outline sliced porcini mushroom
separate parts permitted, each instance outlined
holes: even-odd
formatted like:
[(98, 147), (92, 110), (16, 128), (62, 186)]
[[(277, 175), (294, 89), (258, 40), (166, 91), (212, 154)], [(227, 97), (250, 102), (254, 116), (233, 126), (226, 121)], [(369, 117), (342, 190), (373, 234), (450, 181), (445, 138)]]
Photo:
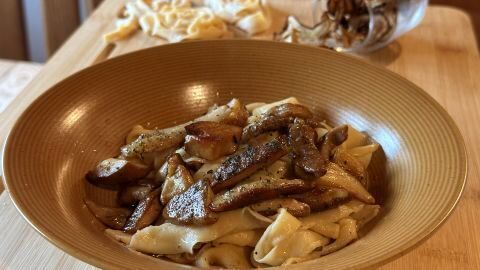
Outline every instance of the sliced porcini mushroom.
[(151, 152), (142, 154), (142, 158), (141, 160), (143, 163), (148, 165), (155, 170), (158, 170), (166, 161), (171, 154), (175, 152), (176, 148), (172, 147), (159, 152)]
[(137, 205), (134, 211), (127, 221), (123, 229), (125, 232), (133, 233), (150, 225), (157, 219), (161, 212), (162, 206), (159, 200), (160, 189), (159, 188), (147, 194), (147, 197), (140, 201)]
[(347, 191), (343, 189), (330, 188), (325, 190), (313, 190), (307, 193), (290, 195), (291, 198), (293, 198), (310, 206), (311, 211), (318, 211), (326, 209), (333, 207), (349, 198), (349, 195)]
[(145, 134), (141, 134), (138, 138), (121, 148), (121, 152), (122, 156), (127, 158), (136, 157), (141, 158), (145, 153), (156, 152), (161, 152), (169, 148), (176, 147), (182, 143), (186, 135), (185, 126), (198, 121), (211, 121), (234, 125), (242, 127), (245, 125), (248, 118), (248, 112), (238, 99), (234, 99), (227, 104), (227, 105), (216, 107), (203, 116), (199, 117), (192, 121), (173, 127), (164, 129), (154, 130)]
[(311, 184), (299, 179), (288, 180), (284, 179), (265, 178), (254, 182), (239, 185), (231, 189), (218, 194), (214, 197), (210, 207), (213, 211), (218, 212), (226, 211), (235, 209), (250, 205), (260, 201), (272, 199), (284, 195), (305, 192), (312, 189)]
[(136, 140), (140, 135), (145, 134), (149, 134), (153, 132), (153, 130), (146, 129), (141, 125), (135, 125), (131, 130), (126, 137), (126, 143), (128, 144)]
[(313, 116), (312, 112), (304, 106), (299, 104), (286, 103), (271, 108), (265, 113), (256, 121), (249, 125), (244, 128), (242, 136), (242, 141), (247, 141), (252, 138), (258, 136), (263, 133), (271, 131), (275, 131), (284, 128), (288, 127), (289, 124), (293, 122), (295, 118), (301, 118), (303, 119), (312, 118)]
[(357, 178), (361, 182), (364, 187), (368, 187), (368, 181), (367, 172), (362, 162), (356, 158), (352, 155), (345, 151), (336, 151), (333, 157), (333, 161), (353, 176)]
[(227, 158), (220, 158), (220, 159), (203, 164), (193, 175), (195, 181), (199, 180), (200, 179), (211, 179), (213, 174), (220, 166), (226, 159)]
[(301, 119), (297, 118), (291, 126), (289, 130), (289, 144), (293, 153), (293, 160), (295, 173), (303, 179), (310, 179), (324, 175), (326, 172), (326, 166), (328, 162), (328, 158), (325, 158), (317, 148), (315, 144), (316, 138), (316, 133), (315, 129), (308, 125)]
[(330, 188), (339, 188), (343, 189), (347, 191), (353, 196), (359, 200), (368, 204), (371, 204), (375, 203), (375, 199), (356, 178), (352, 176), (344, 170), (338, 165), (334, 163), (329, 163), (327, 167), (327, 172), (324, 176), (320, 177), (315, 180), (315, 184), (319, 189)]
[(198, 157), (192, 156), (194, 157), (189, 157), (184, 160), (184, 161), (188, 168), (189, 168), (195, 171), (199, 170), (204, 164), (209, 162), (208, 160)]
[(133, 205), (146, 198), (149, 193), (154, 189), (153, 185), (146, 184), (144, 185), (136, 185), (123, 187), (118, 194), (118, 202), (122, 205), (129, 206)]
[(211, 185), (214, 192), (218, 192), (222, 190), (233, 186), (247, 177), (253, 174), (258, 170), (266, 166), (268, 166), (288, 153), (285, 148), (285, 137), (282, 136), (265, 144), (253, 147), (249, 147), (244, 151), (239, 154), (236, 154), (230, 157), (217, 168), (217, 170), (213, 173), (212, 178)]
[(84, 200), (87, 207), (95, 217), (105, 225), (113, 229), (118, 230), (123, 228), (127, 220), (131, 213), (130, 209), (113, 207), (101, 206), (90, 200)]
[(185, 149), (190, 155), (199, 157), (210, 160), (214, 160), (226, 155), (229, 155), (235, 152), (237, 148), (237, 142), (240, 140), (242, 129), (237, 126), (205, 121), (198, 121), (200, 122), (193, 123), (185, 127), (187, 134), (185, 141)]
[(119, 185), (133, 182), (146, 176), (150, 171), (149, 167), (144, 164), (137, 162), (133, 161), (129, 161), (122, 159), (113, 158), (109, 158), (99, 163), (94, 170), (87, 172), (86, 178), (89, 182), (95, 185), (103, 187), (118, 187)]
[(335, 148), (339, 146), (348, 139), (348, 125), (342, 125), (332, 129), (323, 136), (319, 141), (319, 148), (321, 153), (324, 158), (324, 159), (329, 160), (332, 154), (332, 152)]
[(209, 207), (214, 195), (207, 180), (201, 179), (184, 192), (173, 197), (166, 206), (163, 211), (163, 217), (170, 222), (181, 225), (205, 225), (214, 223), (217, 219), (216, 214), (211, 211)]
[[(228, 104), (227, 102), (228, 114), (224, 118), (219, 121), (221, 123), (243, 127), (246, 125), (249, 115), (249, 113), (243, 104), (237, 99), (232, 99)], [(211, 121), (209, 120), (203, 120), (206, 121)]]
[(187, 190), (190, 186), (194, 184), (194, 180), (189, 171), (186, 167), (182, 159), (179, 154), (175, 153), (168, 159), (167, 172), (166, 178), (163, 185), (161, 194), (160, 199), (163, 205), (167, 204), (169, 200), (175, 196), (175, 195), (180, 194)]
[(294, 216), (299, 217), (305, 216), (310, 214), (310, 209), (309, 205), (298, 201), (292, 198), (277, 198), (273, 199), (264, 201), (250, 205), (251, 209), (263, 215), (268, 216), (275, 215), (278, 209), (283, 208), (287, 210), (291, 214)]
[(185, 135), (185, 131), (183, 126), (177, 126), (171, 128), (159, 130), (155, 130), (149, 133), (141, 134), (137, 139), (121, 148), (121, 153), (123, 157), (130, 158), (134, 157), (143, 158), (143, 154), (154, 152), (162, 152), (170, 148), (175, 148), (183, 142)]

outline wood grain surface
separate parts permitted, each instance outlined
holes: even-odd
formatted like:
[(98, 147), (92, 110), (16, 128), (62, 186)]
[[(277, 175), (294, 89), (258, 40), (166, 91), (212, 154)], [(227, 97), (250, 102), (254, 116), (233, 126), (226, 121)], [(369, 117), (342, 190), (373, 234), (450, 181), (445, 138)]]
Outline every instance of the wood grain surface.
[[(480, 202), (480, 140), (479, 135), (480, 103), (480, 62), (478, 48), (470, 19), (465, 13), (455, 9), (437, 6), (431, 6), (427, 11), (426, 18), (419, 27), (386, 48), (369, 55), (360, 56), (374, 63), (384, 66), (414, 82), (425, 90), (444, 106), (458, 124), (465, 138), (469, 156), (469, 175), (464, 195), (455, 211), (449, 219), (430, 239), (404, 256), (380, 268), (383, 269), (480, 269), (480, 230), (477, 225), (480, 221), (477, 206)], [(78, 70), (106, 58), (161, 43), (140, 34), (134, 36), (131, 40), (120, 42), (114, 46), (105, 46), (100, 39), (102, 34), (113, 27), (113, 19), (121, 8), (121, 0), (106, 0), (100, 7), (54, 56), (36, 78), (0, 116), (0, 140), (1, 144), (16, 118), (30, 102), (56, 82)], [(0, 235), (2, 242), (0, 249), (0, 269), (21, 269), (34, 267), (40, 269), (94, 269), (61, 251), (45, 240), (28, 225), (14, 208), (7, 191), (0, 194)], [(285, 1), (285, 7), (290, 6), (289, 1)]]

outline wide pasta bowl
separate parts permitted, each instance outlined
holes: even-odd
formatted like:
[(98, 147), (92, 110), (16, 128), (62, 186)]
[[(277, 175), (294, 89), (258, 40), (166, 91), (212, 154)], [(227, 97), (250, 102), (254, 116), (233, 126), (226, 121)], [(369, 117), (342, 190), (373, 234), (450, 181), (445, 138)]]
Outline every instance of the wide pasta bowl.
[(463, 190), (466, 174), (466, 156), (462, 137), (449, 115), (426, 93), (410, 82), (386, 70), (353, 58), (330, 51), (307, 47), (263, 41), (236, 41), (193, 42), (162, 46), (133, 53), (110, 60), (86, 69), (60, 82), (35, 101), (20, 117), (9, 136), (3, 154), (3, 171), (6, 185), (16, 206), (32, 226), (47, 239), (71, 255), (96, 266), (108, 269), (158, 269), (191, 268), (131, 251), (104, 235), (102, 226), (84, 206), (83, 199), (88, 196), (99, 202), (113, 200), (113, 192), (99, 191), (86, 184), (83, 178), (85, 173), (100, 160), (117, 155), (124, 137), (134, 124), (166, 127), (188, 120), (205, 112), (208, 106), (214, 103), (224, 103), (235, 96), (245, 102), (261, 101), (268, 102), (294, 95), (303, 103), (334, 124), (348, 123), (357, 129), (365, 132), (382, 145), (382, 151), (375, 155), (370, 168), (379, 181), (374, 193), (382, 206), (381, 215), (359, 240), (339, 251), (321, 258), (289, 267), (293, 269), (362, 269), (378, 266), (406, 253), (427, 238), (443, 223), (453, 210)]

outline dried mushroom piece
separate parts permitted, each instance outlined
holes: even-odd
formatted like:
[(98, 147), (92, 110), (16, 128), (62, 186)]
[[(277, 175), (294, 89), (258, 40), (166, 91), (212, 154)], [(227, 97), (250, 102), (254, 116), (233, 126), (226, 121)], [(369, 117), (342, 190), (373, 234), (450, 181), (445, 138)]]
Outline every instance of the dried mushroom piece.
[(210, 209), (216, 212), (228, 211), (250, 205), (260, 201), (272, 199), (284, 195), (298, 193), (302, 193), (312, 189), (312, 186), (308, 183), (299, 179), (288, 180), (284, 179), (274, 179), (269, 177), (253, 182), (240, 185), (216, 195), (210, 205)]
[(285, 29), (276, 39), (286, 42), (326, 47), (332, 49), (341, 50), (363, 46), (366, 47), (384, 42), (392, 35), (395, 30), (397, 22), (397, 0), (377, 0), (373, 1), (351, 0), (318, 0), (314, 9), (318, 11), (314, 16), (319, 19), (317, 24), (312, 27), (302, 25), (295, 17), (289, 16)]
[(189, 171), (185, 166), (184, 162), (179, 154), (175, 153), (168, 159), (167, 164), (167, 173), (166, 178), (163, 185), (161, 195), (160, 197), (162, 204), (167, 204), (170, 199), (179, 194), (187, 190), (190, 186), (194, 184), (194, 180)]
[(94, 170), (90, 171), (86, 174), (86, 179), (91, 183), (98, 186), (109, 188), (113, 188), (117, 187), (122, 184), (131, 183), (146, 176), (150, 171), (149, 167), (141, 163), (133, 161), (129, 161), (122, 159), (113, 158), (109, 158), (99, 163)]
[(124, 231), (131, 233), (133, 233), (150, 225), (157, 219), (161, 212), (162, 206), (159, 200), (160, 189), (156, 189), (148, 194), (147, 197), (140, 201), (137, 205), (134, 211), (128, 220), (123, 228)]
[(199, 121), (185, 127), (187, 134), (185, 141), (185, 148), (186, 152), (193, 156), (195, 156), (209, 160), (215, 160), (223, 156), (232, 154), (237, 150), (237, 142), (240, 141), (242, 129), (237, 126), (206, 121)]
[(186, 191), (173, 197), (166, 206), (163, 211), (163, 217), (170, 222), (181, 225), (205, 225), (214, 223), (217, 219), (217, 216), (211, 211), (209, 207), (214, 195), (207, 180), (200, 179)]
[(85, 200), (85, 203), (88, 209), (94, 214), (97, 219), (110, 228), (118, 230), (122, 229), (131, 213), (130, 209), (114, 207), (101, 206), (90, 200)]
[(285, 137), (280, 137), (265, 144), (253, 147), (248, 147), (245, 151), (230, 157), (217, 168), (213, 174), (211, 185), (214, 192), (218, 192), (222, 190), (233, 186), (247, 177), (253, 174), (260, 169), (271, 164), (286, 154), (287, 154), (285, 147)]
[(305, 26), (298, 21), (296, 17), (290, 15), (287, 20), (287, 25), (284, 31), (279, 35), (275, 38), (282, 41), (292, 43), (296, 43), (314, 46), (324, 46), (327, 35), (334, 29), (334, 23), (329, 20), (323, 20), (319, 23), (312, 27)]

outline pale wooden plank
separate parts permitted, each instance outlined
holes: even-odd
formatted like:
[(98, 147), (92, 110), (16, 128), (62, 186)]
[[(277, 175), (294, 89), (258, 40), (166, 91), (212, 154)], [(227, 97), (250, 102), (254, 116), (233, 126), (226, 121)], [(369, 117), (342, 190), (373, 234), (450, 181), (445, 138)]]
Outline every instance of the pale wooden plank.
[(0, 218), (0, 234), (2, 238), (2, 244), (0, 250), (0, 269), (33, 269), (32, 266), (36, 269), (95, 269), (94, 267), (80, 261), (63, 252), (47, 241), (29, 225), (15, 208), (8, 195), (8, 192), (3, 192), (0, 196), (0, 216), (9, 218)]
[(15, 0), (2, 0), (0, 3), (0, 45), (0, 58), (6, 58), (20, 60), (24, 60), (27, 58), (22, 17), (21, 1)]

